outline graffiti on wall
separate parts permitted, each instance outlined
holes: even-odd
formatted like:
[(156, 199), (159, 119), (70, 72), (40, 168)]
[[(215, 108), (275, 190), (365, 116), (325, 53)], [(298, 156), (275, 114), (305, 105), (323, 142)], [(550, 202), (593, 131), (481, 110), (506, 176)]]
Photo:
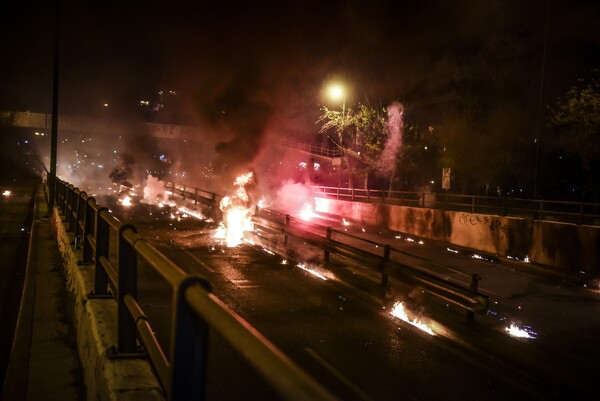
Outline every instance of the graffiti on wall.
[(459, 216), (459, 220), (460, 224), (465, 225), (473, 225), (471, 226), (479, 225), (483, 225), (488, 226), (492, 230), (501, 230), (505, 229), (500, 219), (488, 216), (466, 213), (461, 213)]

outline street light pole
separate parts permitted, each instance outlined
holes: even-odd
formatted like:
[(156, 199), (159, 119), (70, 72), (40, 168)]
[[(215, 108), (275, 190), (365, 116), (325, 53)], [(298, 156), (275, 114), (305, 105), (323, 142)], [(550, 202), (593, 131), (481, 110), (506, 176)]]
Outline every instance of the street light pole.
[(332, 84), (327, 88), (328, 92), (328, 96), (332, 99), (337, 101), (342, 100), (342, 115), (341, 126), (339, 130), (338, 135), (340, 151), (340, 168), (338, 180), (338, 188), (341, 188), (343, 170), (344, 150), (343, 143), (343, 139), (345, 127), (345, 121), (346, 117), (345, 110), (345, 101), (346, 99), (345, 90), (343, 86), (339, 84)]
[(58, 97), (59, 75), (59, 55), (60, 33), (60, 0), (56, 0), (55, 21), (55, 27), (53, 79), (52, 113), (51, 126), (51, 138), (50, 161), (50, 170), (48, 178), (49, 193), (48, 202), (48, 212), (51, 213), (55, 202), (55, 192), (57, 153), (58, 118)]
[(342, 147), (340, 155), (340, 171), (338, 187), (339, 188), (341, 187), (343, 170), (344, 153), (343, 150), (343, 141), (345, 125), (345, 96), (342, 100), (342, 122), (339, 136), (341, 137), (339, 139), (340, 143), (341, 147)]

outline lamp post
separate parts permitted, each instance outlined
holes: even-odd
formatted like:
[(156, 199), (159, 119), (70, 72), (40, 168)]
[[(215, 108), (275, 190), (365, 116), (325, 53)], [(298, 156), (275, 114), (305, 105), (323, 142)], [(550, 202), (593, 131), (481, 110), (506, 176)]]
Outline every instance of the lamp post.
[(344, 153), (343, 150), (343, 137), (345, 126), (345, 90), (343, 86), (339, 84), (331, 84), (328, 89), (328, 94), (331, 99), (337, 101), (342, 100), (342, 116), (341, 127), (338, 133), (339, 139), (339, 144), (341, 149), (340, 162), (340, 171), (338, 183), (338, 188), (341, 187), (343, 168)]

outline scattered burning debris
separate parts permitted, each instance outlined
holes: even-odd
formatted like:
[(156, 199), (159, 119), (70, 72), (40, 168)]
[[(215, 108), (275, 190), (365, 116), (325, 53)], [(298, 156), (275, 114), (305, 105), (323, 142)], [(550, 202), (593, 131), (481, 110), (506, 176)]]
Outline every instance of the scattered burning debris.
[(417, 318), (410, 318), (406, 309), (402, 301), (396, 301), (393, 306), (390, 312), (391, 315), (402, 320), (419, 329), (431, 335), (435, 335), (435, 334), (431, 327)]
[(510, 326), (506, 327), (506, 332), (511, 336), (517, 338), (530, 339), (534, 339), (538, 337), (538, 333), (533, 330), (530, 326), (524, 325), (521, 326), (515, 323), (511, 323)]

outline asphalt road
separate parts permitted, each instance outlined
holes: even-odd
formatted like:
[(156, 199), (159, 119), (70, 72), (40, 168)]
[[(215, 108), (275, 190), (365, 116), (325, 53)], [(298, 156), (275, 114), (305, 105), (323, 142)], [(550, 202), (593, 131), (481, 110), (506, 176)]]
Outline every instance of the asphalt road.
[[(475, 259), (462, 250), (457, 254), (434, 244), (421, 244), (396, 237), (398, 233), (372, 232), (372, 236), (395, 241), (424, 268), (458, 282), (468, 280), (473, 272), (483, 276), (480, 288), (492, 301), (489, 315), (478, 317), (474, 327), (464, 325), (464, 316), (449, 306), (429, 299), (417, 289), (406, 288), (400, 283), (391, 283), (395, 291), (382, 294), (367, 270), (341, 261), (323, 273), (327, 280), (316, 277), (279, 256), (268, 253), (259, 245), (244, 245), (234, 248), (223, 247), (212, 239), (214, 224), (183, 217), (175, 212), (143, 206), (126, 209), (114, 205), (113, 210), (123, 221), (135, 223), (140, 233), (187, 272), (207, 276), (218, 296), (313, 376), (344, 400), (434, 399), (439, 400), (573, 399), (594, 399), (594, 362), (599, 355), (598, 293), (558, 275), (541, 274), (534, 266)], [(269, 390), (217, 335), (213, 334), (209, 358), (209, 399), (270, 399)], [(140, 271), (139, 297), (162, 344), (168, 349), (171, 290), (141, 266)], [(400, 297), (427, 317), (433, 317), (437, 335), (430, 336), (390, 315), (391, 303)], [(533, 325), (537, 338), (526, 340), (509, 337), (504, 329), (512, 319)], [(317, 251), (296, 245), (296, 254), (313, 260)]]
[(20, 177), (11, 177), (11, 179), (0, 179), (0, 331), (0, 394), (1, 392), (13, 338), (19, 307), (24, 280), (29, 236), (30, 232), (34, 197), (39, 180)]

